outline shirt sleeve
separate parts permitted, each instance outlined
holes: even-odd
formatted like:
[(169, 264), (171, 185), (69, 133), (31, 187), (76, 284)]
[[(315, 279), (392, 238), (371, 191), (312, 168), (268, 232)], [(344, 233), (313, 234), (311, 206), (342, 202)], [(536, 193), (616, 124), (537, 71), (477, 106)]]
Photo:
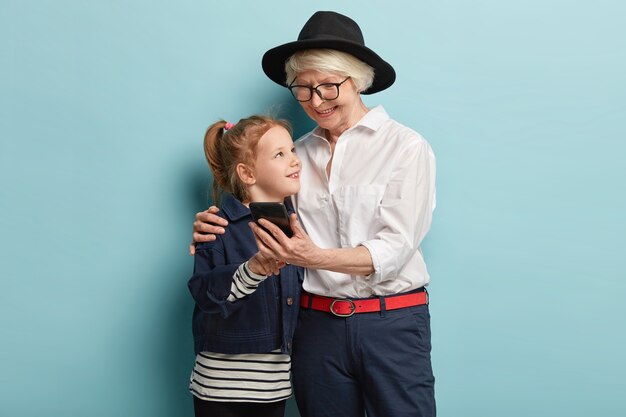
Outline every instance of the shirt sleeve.
[[(244, 299), (240, 299), (239, 302), (231, 302), (229, 299), (235, 276), (242, 263), (230, 264), (226, 263), (222, 241), (218, 236), (218, 239), (198, 246), (194, 260), (194, 272), (188, 283), (188, 288), (198, 307), (209, 314), (220, 314), (225, 318), (245, 304)], [(255, 274), (250, 276), (254, 278)]]
[(375, 234), (373, 238), (361, 243), (371, 254), (375, 272), (366, 278), (370, 285), (394, 278), (415, 252), (421, 250), (420, 246), (432, 223), (432, 214), (436, 204), (435, 189), (435, 159), (431, 147), (422, 137), (407, 141), (407, 149), (401, 152), (386, 188), (375, 221)]
[(230, 302), (235, 302), (240, 300), (253, 293), (258, 288), (259, 284), (265, 280), (267, 276), (256, 274), (249, 269), (248, 262), (246, 262), (238, 267), (233, 276), (230, 294), (226, 300)]

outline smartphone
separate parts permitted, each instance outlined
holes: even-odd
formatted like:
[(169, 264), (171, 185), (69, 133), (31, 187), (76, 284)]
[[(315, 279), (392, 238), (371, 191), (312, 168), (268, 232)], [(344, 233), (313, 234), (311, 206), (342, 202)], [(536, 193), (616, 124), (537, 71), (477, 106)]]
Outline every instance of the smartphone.
[(283, 203), (269, 202), (251, 202), (249, 206), (253, 220), (258, 224), (259, 219), (263, 218), (277, 225), (283, 232), (289, 238), (293, 236), (293, 232), (291, 228), (288, 214), (286, 208)]

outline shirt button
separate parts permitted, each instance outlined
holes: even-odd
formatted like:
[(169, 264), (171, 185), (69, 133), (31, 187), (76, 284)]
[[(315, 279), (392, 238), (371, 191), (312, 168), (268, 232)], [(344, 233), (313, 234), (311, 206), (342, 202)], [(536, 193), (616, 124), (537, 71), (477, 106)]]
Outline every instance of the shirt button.
[(289, 306), (293, 305), (293, 299), (292, 297), (288, 297), (286, 301), (287, 305)]

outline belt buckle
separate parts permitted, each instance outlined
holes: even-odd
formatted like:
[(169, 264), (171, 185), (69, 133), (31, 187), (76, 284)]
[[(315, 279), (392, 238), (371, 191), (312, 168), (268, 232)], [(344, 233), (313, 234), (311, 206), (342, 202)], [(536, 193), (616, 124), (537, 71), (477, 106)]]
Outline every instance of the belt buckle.
[[(335, 299), (331, 302), (330, 307), (330, 312), (335, 316), (344, 318), (352, 316), (355, 312), (356, 311), (356, 307), (353, 301), (349, 299)], [(343, 314), (339, 313), (334, 310), (334, 306), (336, 302), (346, 302), (350, 303), (351, 310), (348, 314)]]

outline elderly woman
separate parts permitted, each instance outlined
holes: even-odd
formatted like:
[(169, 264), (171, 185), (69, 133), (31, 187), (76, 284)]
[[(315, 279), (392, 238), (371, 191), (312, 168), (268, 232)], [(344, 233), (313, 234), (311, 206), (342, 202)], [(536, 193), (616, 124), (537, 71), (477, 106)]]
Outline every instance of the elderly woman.
[[(395, 80), (395, 69), (365, 45), (360, 27), (348, 17), (332, 12), (317, 12), (307, 21), (297, 40), (268, 50), (263, 57), (263, 70), (270, 79), (288, 88), (317, 127), (297, 142), (297, 152), (302, 161), (301, 190), (293, 200), (300, 222), (293, 216), (290, 222), (295, 235), (290, 239), (269, 222), (261, 222), (270, 233), (252, 224), (260, 251), (278, 260), (306, 267), (298, 324), (293, 342), (293, 379), (298, 407), (302, 416), (370, 417), (435, 416), (434, 381), (431, 365), (430, 320), (425, 286), (430, 282), (420, 244), (430, 227), (435, 201), (435, 160), (430, 146), (419, 134), (391, 119), (382, 107), (366, 108), (360, 96), (387, 89)], [(210, 212), (214, 209), (196, 215), (194, 241), (210, 240), (225, 224)]]

